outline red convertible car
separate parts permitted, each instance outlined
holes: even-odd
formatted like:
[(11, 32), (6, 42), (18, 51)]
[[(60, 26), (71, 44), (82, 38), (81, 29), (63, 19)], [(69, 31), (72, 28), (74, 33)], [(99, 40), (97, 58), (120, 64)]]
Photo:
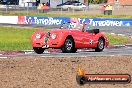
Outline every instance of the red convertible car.
[(99, 29), (92, 29), (90, 25), (87, 23), (82, 24), (72, 23), (64, 23), (59, 27), (61, 28), (55, 29), (50, 30), (52, 31), (47, 32), (43, 31), (39, 31), (35, 32), (32, 36), (32, 44), (34, 51), (38, 54), (39, 54), (43, 53), (45, 49), (51, 48), (56, 49), (61, 49), (63, 53), (74, 53), (78, 50), (76, 49), (90, 48), (95, 49), (96, 52), (100, 52), (103, 51), (104, 47), (108, 46), (108, 41), (104, 33), (100, 32)]

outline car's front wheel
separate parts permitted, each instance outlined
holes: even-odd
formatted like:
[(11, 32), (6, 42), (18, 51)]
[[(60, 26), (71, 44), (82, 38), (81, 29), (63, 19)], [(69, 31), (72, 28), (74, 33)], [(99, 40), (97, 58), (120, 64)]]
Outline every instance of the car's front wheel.
[(74, 42), (72, 38), (67, 38), (65, 41), (65, 42), (62, 48), (62, 52), (65, 53), (75, 53), (77, 49), (75, 49), (74, 44)]
[(41, 54), (44, 52), (44, 49), (40, 47), (33, 47), (33, 50), (36, 52), (34, 53)]
[(105, 43), (104, 42), (103, 38), (99, 38), (97, 47), (95, 49), (96, 52), (100, 52), (103, 51)]

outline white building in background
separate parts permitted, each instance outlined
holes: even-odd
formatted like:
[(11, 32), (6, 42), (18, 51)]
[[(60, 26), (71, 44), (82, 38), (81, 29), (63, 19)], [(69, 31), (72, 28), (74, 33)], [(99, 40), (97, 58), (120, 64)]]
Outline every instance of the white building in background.
[(25, 7), (30, 6), (31, 7), (39, 4), (40, 3), (47, 3), (48, 2), (51, 8), (53, 8), (57, 6), (59, 4), (65, 3), (67, 1), (79, 1), (83, 3), (87, 2), (89, 0), (0, 0), (5, 3), (2, 4), (12, 3), (10, 4), (14, 5), (18, 5), (22, 7)]
[(86, 1), (84, 0), (40, 0), (40, 3), (47, 3), (47, 1), (50, 5), (50, 7), (54, 8), (55, 7), (59, 4), (65, 3), (67, 1), (79, 1), (83, 3)]
[[(65, 3), (67, 1), (74, 1), (72, 0), (19, 0), (19, 6), (23, 7), (27, 7), (29, 3), (29, 7), (33, 6), (33, 3), (47, 3), (48, 2), (50, 6), (50, 7), (54, 8), (55, 7), (59, 4)], [(73, 0), (75, 1), (79, 1), (83, 3), (87, 0)]]
[(28, 7), (26, 6), (32, 7), (34, 4), (35, 2), (36, 4), (36, 0), (19, 0), (19, 6), (22, 7)]

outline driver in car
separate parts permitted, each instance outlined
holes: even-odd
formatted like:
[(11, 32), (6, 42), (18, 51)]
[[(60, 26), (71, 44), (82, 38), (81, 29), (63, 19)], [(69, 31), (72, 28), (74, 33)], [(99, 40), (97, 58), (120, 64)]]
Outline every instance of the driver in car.
[(71, 26), (68, 28), (72, 29), (75, 29), (76, 27), (76, 23), (72, 22), (71, 22), (69, 26)]

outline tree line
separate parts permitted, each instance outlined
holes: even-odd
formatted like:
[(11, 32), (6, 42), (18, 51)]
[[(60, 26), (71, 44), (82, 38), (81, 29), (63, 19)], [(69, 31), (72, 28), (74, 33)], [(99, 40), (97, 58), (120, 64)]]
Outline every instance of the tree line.
[(107, 3), (107, 0), (89, 0), (89, 3), (96, 4)]

